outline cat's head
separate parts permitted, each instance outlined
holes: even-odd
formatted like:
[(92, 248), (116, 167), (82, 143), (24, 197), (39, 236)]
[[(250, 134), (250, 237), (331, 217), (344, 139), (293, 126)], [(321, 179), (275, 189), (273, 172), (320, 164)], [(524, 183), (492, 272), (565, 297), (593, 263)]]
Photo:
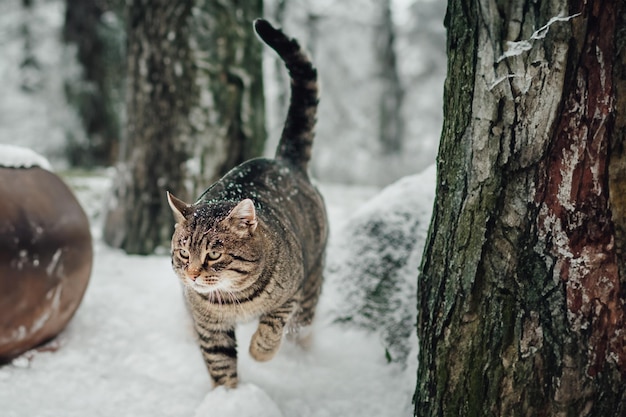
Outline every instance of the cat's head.
[(254, 284), (262, 270), (263, 257), (262, 244), (259, 234), (257, 214), (253, 203), (249, 198), (237, 203), (223, 202), (188, 204), (168, 193), (167, 197), (176, 222), (171, 245), (172, 264), (176, 273), (185, 286), (201, 294), (231, 294), (244, 290)]

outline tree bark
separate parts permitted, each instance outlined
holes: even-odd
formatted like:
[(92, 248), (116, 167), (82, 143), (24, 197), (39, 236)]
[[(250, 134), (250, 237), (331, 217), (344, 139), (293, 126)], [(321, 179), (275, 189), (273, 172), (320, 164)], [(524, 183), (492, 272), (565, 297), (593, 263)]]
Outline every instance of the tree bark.
[(197, 10), (191, 23), (193, 45), (198, 51), (195, 56), (195, 64), (197, 69), (196, 80), (201, 92), (200, 105), (191, 112), (191, 124), (197, 139), (191, 151), (192, 163), (188, 166), (193, 185), (191, 191), (194, 197), (199, 195), (212, 183), (237, 164), (262, 154), (266, 138), (265, 121), (265, 104), (263, 88), (262, 65), (263, 44), (256, 36), (252, 27), (252, 22), (263, 15), (263, 0), (253, 0), (246, 2), (225, 2), (217, 0), (197, 0)]
[(260, 154), (265, 140), (263, 89), (261, 73), (261, 43), (256, 39), (252, 27), (252, 19), (262, 14), (262, 2), (258, 0), (242, 7), (214, 0), (187, 2), (172, 2), (165, 0), (135, 0), (129, 4), (128, 23), (128, 121), (114, 188), (114, 196), (107, 214), (104, 237), (106, 242), (129, 253), (144, 254), (152, 253), (159, 245), (168, 246), (174, 221), (164, 195), (167, 189), (188, 202), (231, 168), (246, 159)]
[(449, 66), (445, 89), (444, 124), (438, 160), (437, 197), (419, 279), (418, 304), (419, 369), (415, 397), (415, 416), (622, 416), (626, 411), (626, 353), (624, 277), (617, 254), (625, 241), (618, 231), (623, 219), (610, 209), (624, 195), (612, 192), (624, 188), (623, 133), (617, 128), (625, 123), (624, 75), (624, 2), (561, 0), (547, 3), (516, 0), (509, 2), (450, 0), (447, 16)]

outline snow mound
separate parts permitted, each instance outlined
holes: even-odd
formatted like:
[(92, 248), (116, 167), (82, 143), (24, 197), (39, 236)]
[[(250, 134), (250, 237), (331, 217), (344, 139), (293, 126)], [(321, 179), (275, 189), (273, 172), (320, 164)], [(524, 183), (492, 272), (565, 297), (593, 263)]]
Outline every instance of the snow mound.
[(51, 166), (47, 159), (34, 151), (28, 148), (12, 145), (0, 144), (0, 167), (9, 168), (29, 168), (37, 166), (50, 171), (51, 170)]
[(230, 389), (223, 387), (218, 387), (209, 392), (201, 404), (196, 410), (195, 417), (231, 416), (246, 417), (283, 417), (283, 415), (274, 401), (262, 389), (255, 385), (249, 384), (241, 384), (235, 389)]
[(331, 283), (346, 301), (335, 307), (336, 322), (351, 324), (380, 333), (385, 355), (388, 361), (405, 364), (409, 354), (417, 342), (415, 332), (417, 309), (417, 282), (418, 270), (431, 217), (435, 194), (436, 172), (434, 165), (419, 174), (406, 177), (389, 186), (371, 200), (361, 205), (338, 232), (330, 251), (343, 254), (331, 258), (328, 267)]

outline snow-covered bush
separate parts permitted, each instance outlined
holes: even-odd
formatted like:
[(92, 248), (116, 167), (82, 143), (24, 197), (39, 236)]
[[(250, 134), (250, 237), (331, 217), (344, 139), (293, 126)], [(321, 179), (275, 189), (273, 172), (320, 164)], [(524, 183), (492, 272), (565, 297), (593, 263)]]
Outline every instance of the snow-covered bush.
[(336, 236), (329, 251), (342, 252), (340, 256), (333, 256), (328, 266), (329, 285), (336, 286), (338, 292), (344, 296), (335, 308), (336, 321), (379, 332), (383, 349), (388, 361), (405, 363), (409, 353), (416, 342), (417, 286), (418, 270), (430, 220), (435, 192), (435, 167), (431, 166), (420, 174), (406, 177), (389, 186), (362, 207), (338, 230), (334, 232)]

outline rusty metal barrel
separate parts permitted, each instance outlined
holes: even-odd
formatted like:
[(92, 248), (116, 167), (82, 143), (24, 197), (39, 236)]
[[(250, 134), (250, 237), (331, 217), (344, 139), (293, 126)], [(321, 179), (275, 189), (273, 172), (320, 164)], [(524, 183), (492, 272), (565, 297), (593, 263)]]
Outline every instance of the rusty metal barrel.
[(3, 152), (14, 152), (14, 148), (0, 147), (0, 362), (5, 362), (51, 339), (64, 329), (76, 311), (85, 293), (91, 272), (93, 257), (92, 241), (88, 219), (76, 197), (60, 177), (44, 167), (28, 163), (2, 163)]

